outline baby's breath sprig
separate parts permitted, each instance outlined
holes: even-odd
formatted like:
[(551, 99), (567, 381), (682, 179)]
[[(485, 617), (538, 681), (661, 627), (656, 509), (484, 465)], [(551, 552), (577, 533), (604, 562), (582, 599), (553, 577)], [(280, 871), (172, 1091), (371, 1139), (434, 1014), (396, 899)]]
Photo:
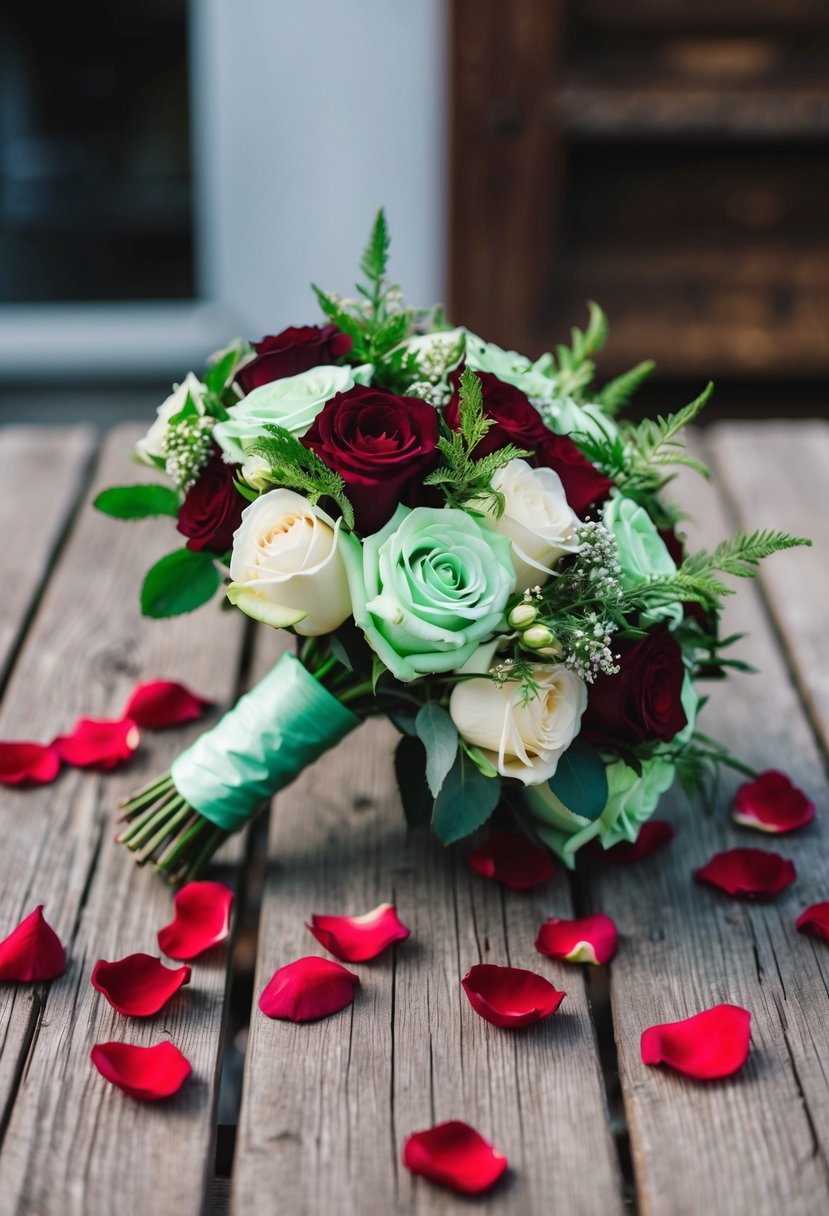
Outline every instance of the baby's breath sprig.
[(207, 462), (212, 444), (211, 434), (214, 423), (213, 417), (191, 414), (181, 418), (167, 429), (163, 442), (166, 473), (182, 493), (186, 493), (196, 481), (201, 470)]

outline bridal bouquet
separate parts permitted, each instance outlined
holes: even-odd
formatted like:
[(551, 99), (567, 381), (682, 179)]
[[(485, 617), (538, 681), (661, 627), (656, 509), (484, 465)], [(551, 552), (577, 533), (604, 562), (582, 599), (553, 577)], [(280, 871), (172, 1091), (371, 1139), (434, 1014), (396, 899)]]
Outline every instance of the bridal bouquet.
[(186, 542), (148, 571), (141, 592), (142, 611), (156, 618), (192, 611), (221, 589), (226, 601), (257, 621), (294, 633), (297, 647), (162, 776), (126, 801), (121, 841), (174, 880), (193, 876), (228, 835), (242, 828), (269, 798), (370, 715), (385, 714), (402, 733), (394, 760), (405, 814), (412, 825), (428, 822), (446, 844), (474, 832), (501, 806), (511, 810), (524, 832), (570, 864), (585, 841), (632, 841), (678, 774), (687, 786), (703, 786), (720, 762), (744, 769), (721, 745), (696, 731), (697, 681), (735, 666), (722, 653), (734, 639), (718, 635), (724, 575), (753, 576), (761, 558), (804, 541), (775, 530), (736, 535), (709, 552), (686, 553), (675, 508), (661, 495), (678, 464), (706, 471), (683, 447), (679, 434), (707, 402), (712, 386), (677, 414), (633, 424), (618, 417), (652, 365), (642, 364), (597, 390), (590, 385), (607, 324), (594, 304), (586, 330), (536, 362), (447, 324), (441, 312), (409, 310), (387, 277), (388, 233), (381, 211), (364, 254), (355, 300), (315, 290), (327, 324), (287, 329), (250, 346), (239, 341), (213, 357), (202, 378), (190, 373), (163, 404), (135, 455), (167, 476), (166, 483), (110, 488), (95, 505), (122, 519), (168, 513)]

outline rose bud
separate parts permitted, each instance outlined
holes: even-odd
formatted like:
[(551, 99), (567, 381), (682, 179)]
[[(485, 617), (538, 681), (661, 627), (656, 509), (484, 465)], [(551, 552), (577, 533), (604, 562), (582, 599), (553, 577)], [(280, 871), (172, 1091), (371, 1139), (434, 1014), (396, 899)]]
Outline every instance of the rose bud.
[(578, 733), (587, 698), (586, 686), (582, 680), (563, 665), (538, 665), (533, 670), (540, 694), (525, 704), (520, 681), (508, 680), (501, 684), (489, 679), (469, 679), (456, 684), (450, 697), (449, 712), (461, 736), (468, 742), (482, 749), (486, 757), (502, 776), (517, 778), (526, 786), (544, 782), (554, 775), (560, 757)]
[(555, 640), (554, 636), (550, 630), (545, 626), (538, 624), (531, 626), (523, 633), (521, 640), (524, 645), (533, 650), (540, 650), (544, 648), (550, 648)]
[(336, 630), (351, 614), (351, 603), (341, 551), (344, 541), (339, 518), (336, 522), (325, 512), (292, 490), (276, 489), (263, 495), (246, 508), (234, 539), (230, 567), (232, 582), (227, 590), (228, 598), (249, 616), (277, 627), (293, 626), (297, 633), (306, 636), (318, 636)]
[(508, 617), (508, 623), (513, 629), (523, 630), (532, 624), (537, 618), (537, 609), (530, 603), (525, 601), (520, 603), (513, 608)]

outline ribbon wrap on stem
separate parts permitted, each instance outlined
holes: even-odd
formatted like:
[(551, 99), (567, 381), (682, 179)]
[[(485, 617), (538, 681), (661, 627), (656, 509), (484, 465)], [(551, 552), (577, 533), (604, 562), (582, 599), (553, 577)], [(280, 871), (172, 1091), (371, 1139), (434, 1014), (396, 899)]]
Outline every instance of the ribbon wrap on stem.
[(285, 654), (268, 674), (229, 711), (214, 728), (203, 735), (173, 762), (170, 773), (177, 791), (202, 816), (229, 833), (237, 832), (256, 814), (261, 804), (294, 780), (309, 765), (359, 724), (360, 718), (336, 699), (292, 654)]

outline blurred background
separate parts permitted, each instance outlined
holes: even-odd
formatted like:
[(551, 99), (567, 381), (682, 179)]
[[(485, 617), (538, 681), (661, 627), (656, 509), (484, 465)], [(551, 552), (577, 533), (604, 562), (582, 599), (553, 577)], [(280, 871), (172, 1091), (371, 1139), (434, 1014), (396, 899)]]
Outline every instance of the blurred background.
[(413, 304), (445, 299), (452, 320), (534, 356), (586, 320), (586, 300), (596, 298), (610, 316), (610, 338), (599, 367), (607, 377), (646, 357), (658, 362), (642, 404), (668, 410), (686, 402), (710, 376), (718, 385), (711, 416), (825, 415), (829, 346), (829, 5), (823, 0), (421, 0), (144, 0), (138, 7), (97, 0), (44, 16), (30, 3), (6, 0), (0, 13), (0, 422), (148, 417), (175, 381), (238, 333), (250, 338), (318, 319), (308, 280), (347, 292), (376, 207), (385, 205), (393, 233), (392, 270)]

